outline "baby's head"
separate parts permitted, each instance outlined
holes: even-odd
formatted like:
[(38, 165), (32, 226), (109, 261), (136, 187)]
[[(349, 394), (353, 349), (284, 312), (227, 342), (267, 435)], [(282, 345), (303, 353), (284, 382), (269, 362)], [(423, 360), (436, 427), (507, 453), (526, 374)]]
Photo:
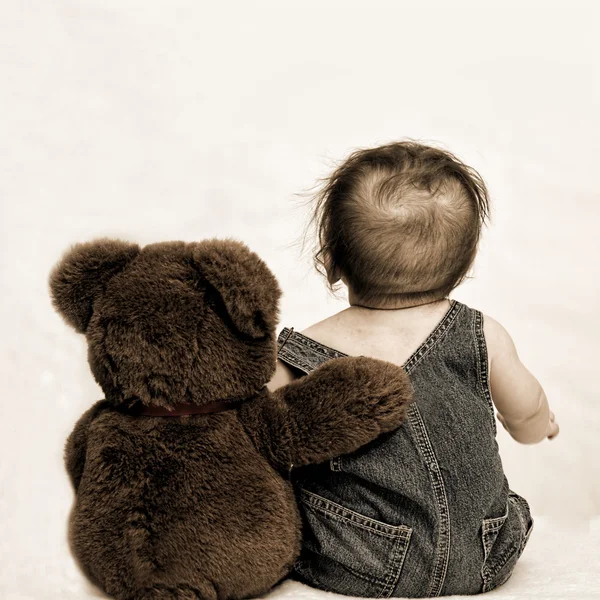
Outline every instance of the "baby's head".
[(444, 298), (465, 279), (475, 257), (482, 225), (489, 216), (488, 192), (480, 175), (449, 152), (410, 140), (354, 152), (328, 177), (317, 195), (311, 222), (316, 224), (319, 248), (314, 256), (315, 266), (327, 277), (330, 288), (341, 278), (347, 286), (356, 304), (379, 308), (391, 308), (422, 304)]

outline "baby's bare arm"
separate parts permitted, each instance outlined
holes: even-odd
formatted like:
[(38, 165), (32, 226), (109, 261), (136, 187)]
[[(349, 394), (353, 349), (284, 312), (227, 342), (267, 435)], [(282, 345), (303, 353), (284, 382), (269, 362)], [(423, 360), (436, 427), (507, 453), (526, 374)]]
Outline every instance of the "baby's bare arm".
[(498, 418), (508, 432), (516, 441), (526, 444), (535, 444), (547, 437), (553, 439), (558, 433), (558, 426), (554, 422), (554, 416), (550, 411), (546, 394), (538, 381), (526, 368), (519, 359), (513, 340), (505, 329), (491, 317), (484, 315), (484, 330), (491, 358), (490, 371), (490, 383), (492, 399), (498, 412)]
[(292, 369), (285, 364), (281, 360), (277, 359), (277, 364), (275, 373), (267, 384), (267, 388), (272, 392), (281, 387), (293, 381), (298, 378), (292, 370)]

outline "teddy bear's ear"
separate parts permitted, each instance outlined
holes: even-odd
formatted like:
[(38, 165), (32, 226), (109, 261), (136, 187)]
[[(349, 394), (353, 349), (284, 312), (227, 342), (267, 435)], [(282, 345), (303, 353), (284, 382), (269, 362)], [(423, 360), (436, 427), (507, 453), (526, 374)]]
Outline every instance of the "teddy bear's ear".
[(273, 333), (279, 319), (278, 304), (281, 294), (277, 279), (260, 257), (249, 249), (245, 244), (232, 238), (222, 239), (214, 238), (193, 244), (192, 253), (192, 261), (195, 269), (219, 294), (234, 325), (238, 331), (253, 338), (260, 338)]
[(92, 314), (94, 298), (102, 292), (108, 280), (123, 269), (141, 251), (138, 245), (120, 240), (107, 238), (101, 238), (93, 241), (75, 244), (63, 254), (62, 258), (51, 270), (49, 278), (49, 288), (53, 306), (66, 322), (80, 333), (85, 333)]

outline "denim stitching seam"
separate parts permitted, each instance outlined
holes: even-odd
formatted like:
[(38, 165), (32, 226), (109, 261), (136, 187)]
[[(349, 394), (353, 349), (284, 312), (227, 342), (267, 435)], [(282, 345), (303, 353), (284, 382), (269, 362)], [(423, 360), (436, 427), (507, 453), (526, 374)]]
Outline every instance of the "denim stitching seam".
[[(340, 518), (360, 527), (392, 539), (399, 538), (406, 539), (410, 534), (410, 528), (403, 526), (392, 526), (361, 515), (352, 510), (342, 506), (338, 509), (333, 501), (326, 499), (322, 499), (318, 496), (301, 487), (301, 494), (305, 496), (307, 504), (315, 509), (320, 510), (335, 518)], [(348, 512), (348, 516), (344, 514)]]
[(492, 528), (501, 527), (504, 522), (507, 520), (509, 507), (507, 502), (506, 510), (505, 514), (498, 517), (487, 519), (484, 520), (484, 527), (488, 528)]
[(450, 518), (447, 498), (442, 475), (425, 426), (417, 406), (413, 403), (409, 408), (408, 421), (414, 432), (418, 447), (427, 467), (437, 505), (440, 521), (436, 552), (434, 561), (433, 576), (427, 593), (427, 597), (439, 596), (445, 580), (449, 558), (450, 544)]
[[(298, 331), (293, 331), (293, 326), (292, 329), (293, 337), (297, 339), (298, 344), (303, 344), (318, 353), (324, 356), (335, 357), (343, 357), (348, 355), (341, 352), (314, 340), (304, 335)], [(280, 336), (287, 331), (289, 331), (287, 327), (284, 327), (281, 331)]]
[(316, 504), (310, 504), (315, 510), (319, 510), (328, 515), (329, 517), (350, 523), (360, 528), (394, 540), (403, 537), (404, 532), (400, 532), (396, 534), (387, 533), (356, 520), (333, 511)]
[(478, 379), (478, 385), (482, 393), (486, 400), (491, 417), (494, 436), (497, 436), (497, 428), (493, 403), (491, 398), (490, 385), (490, 372), (488, 368), (488, 357), (485, 338), (483, 332), (483, 316), (480, 311), (474, 310), (473, 328), (475, 339), (475, 345), (477, 357)]
[(452, 299), (452, 305), (443, 318), (423, 343), (404, 364), (403, 367), (408, 374), (416, 367), (431, 350), (439, 344), (450, 327), (458, 315), (463, 305), (457, 301)]
[(327, 356), (343, 357), (348, 356), (341, 352), (329, 347), (324, 344), (315, 341), (299, 332), (295, 331), (293, 333), (294, 337), (298, 337), (301, 342), (313, 350), (322, 355)]
[(408, 532), (408, 534), (405, 539), (398, 538), (390, 554), (390, 564), (395, 564), (397, 556), (401, 556), (401, 560), (397, 565), (395, 569), (390, 569), (389, 573), (382, 590), (383, 597), (390, 597), (394, 590), (401, 573), (412, 535), (412, 530)]

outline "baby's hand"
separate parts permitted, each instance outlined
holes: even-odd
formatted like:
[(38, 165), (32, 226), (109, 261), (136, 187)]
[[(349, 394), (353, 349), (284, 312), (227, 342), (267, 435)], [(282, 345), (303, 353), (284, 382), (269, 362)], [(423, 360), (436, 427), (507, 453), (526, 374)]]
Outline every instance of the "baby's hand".
[(550, 440), (554, 439), (557, 436), (559, 432), (559, 427), (555, 422), (555, 417), (554, 413), (550, 410), (550, 419), (547, 432), (547, 438)]

